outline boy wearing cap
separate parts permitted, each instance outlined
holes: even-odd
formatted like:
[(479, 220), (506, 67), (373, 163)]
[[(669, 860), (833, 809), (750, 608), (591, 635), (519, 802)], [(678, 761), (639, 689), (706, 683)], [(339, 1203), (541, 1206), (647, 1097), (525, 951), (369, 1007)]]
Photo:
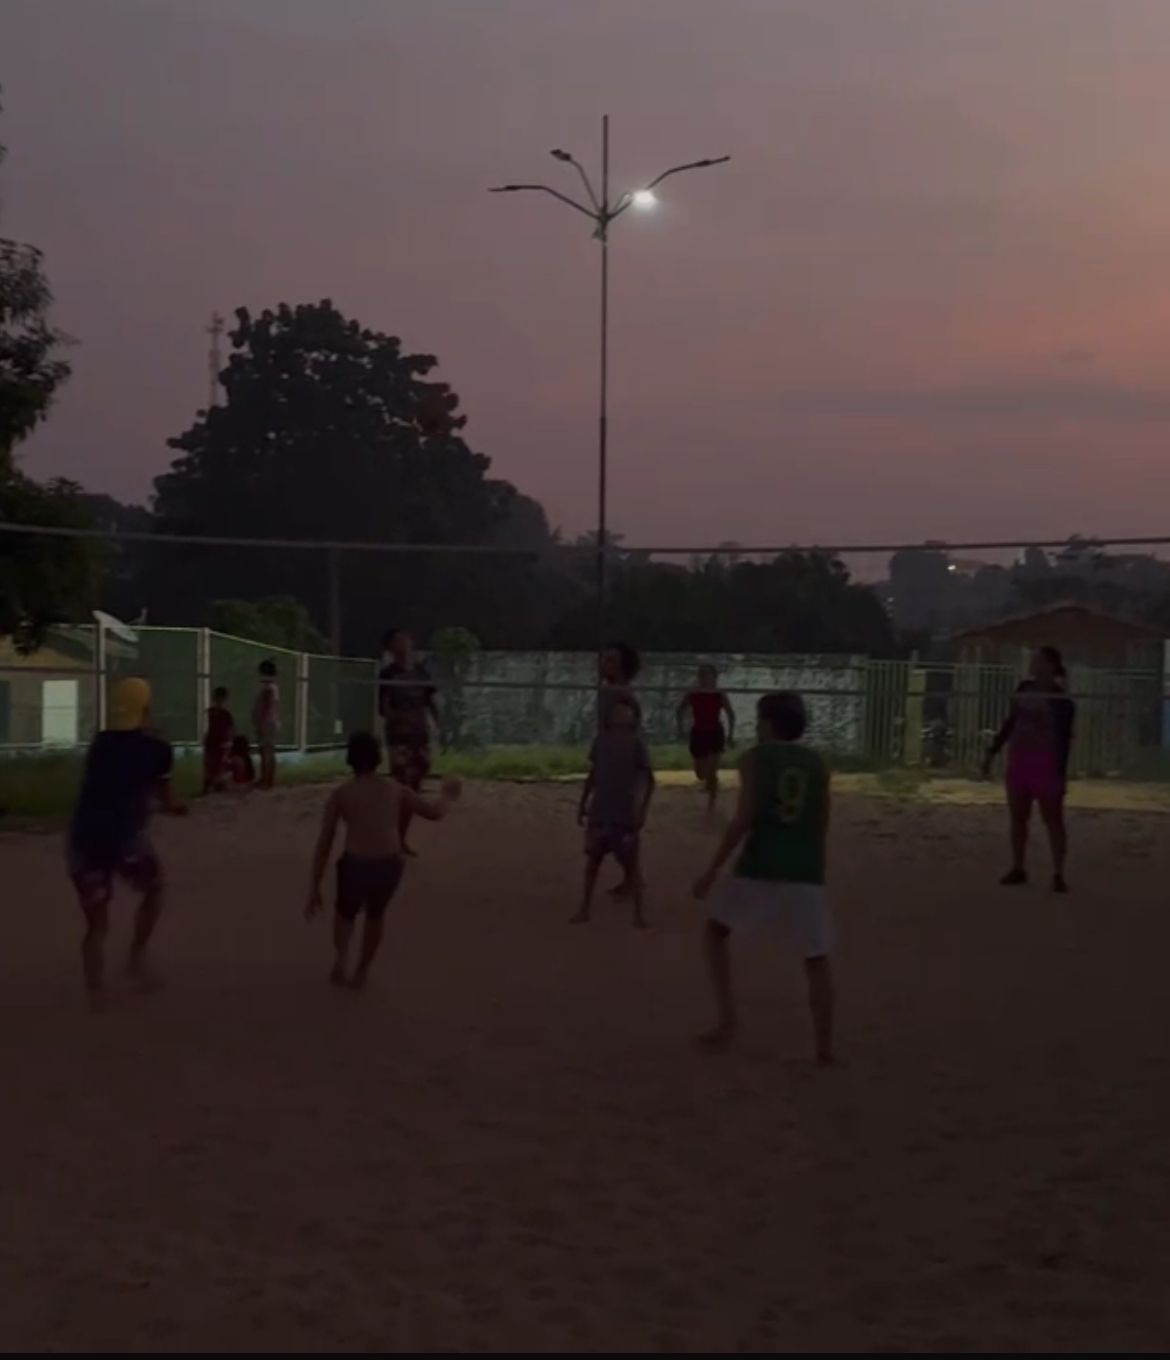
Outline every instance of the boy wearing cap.
[(140, 896), (129, 960), (130, 975), (145, 982), (145, 952), (162, 910), (163, 882), (160, 866), (147, 834), (152, 801), (156, 796), (167, 813), (181, 814), (187, 809), (173, 800), (169, 781), (173, 766), (172, 745), (146, 730), (151, 700), (150, 685), (140, 678), (122, 679), (112, 694), (110, 728), (97, 733), (90, 746), (68, 834), (68, 867), (87, 925), (82, 949), (85, 981), (90, 1000), (96, 1004), (102, 995), (105, 945), (114, 878), (121, 876)]

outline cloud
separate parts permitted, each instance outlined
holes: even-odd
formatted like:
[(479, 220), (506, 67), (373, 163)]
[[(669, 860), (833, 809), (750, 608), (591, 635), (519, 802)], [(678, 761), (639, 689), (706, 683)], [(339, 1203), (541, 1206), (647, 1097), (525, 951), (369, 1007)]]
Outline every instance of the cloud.
[(1170, 423), (1170, 388), (1131, 386), (1105, 381), (1063, 379), (1015, 381), (916, 389), (827, 389), (780, 393), (769, 402), (773, 411), (801, 415), (918, 421), (971, 421), (1040, 422), (1076, 420), (1131, 425)]

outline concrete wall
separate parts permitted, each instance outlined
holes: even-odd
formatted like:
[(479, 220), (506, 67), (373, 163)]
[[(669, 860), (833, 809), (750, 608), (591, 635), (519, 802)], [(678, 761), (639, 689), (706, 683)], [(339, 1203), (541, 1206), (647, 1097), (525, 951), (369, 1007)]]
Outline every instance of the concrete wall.
[[(583, 744), (591, 738), (595, 725), (596, 693), (596, 659), (592, 654), (545, 652), (519, 653), (478, 653), (466, 680), (467, 718), (464, 731), (472, 744)], [(719, 667), (721, 687), (730, 695), (741, 732), (747, 738), (754, 730), (754, 705), (760, 693), (785, 688), (803, 693), (809, 706), (815, 742), (839, 754), (861, 754), (865, 738), (865, 703), (866, 663), (863, 658), (723, 655), (706, 658)], [(695, 684), (696, 661), (693, 656), (659, 654), (646, 657), (634, 687), (641, 703), (646, 731), (652, 742), (673, 741), (675, 734), (675, 710), (681, 697)]]

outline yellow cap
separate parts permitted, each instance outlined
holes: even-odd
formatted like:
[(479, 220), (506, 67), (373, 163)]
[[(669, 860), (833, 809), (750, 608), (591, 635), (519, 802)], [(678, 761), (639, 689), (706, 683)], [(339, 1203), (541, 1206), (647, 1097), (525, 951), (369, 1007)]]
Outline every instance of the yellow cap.
[(110, 727), (116, 730), (131, 730), (142, 727), (151, 703), (151, 687), (147, 681), (138, 677), (129, 677), (118, 682), (110, 697)]

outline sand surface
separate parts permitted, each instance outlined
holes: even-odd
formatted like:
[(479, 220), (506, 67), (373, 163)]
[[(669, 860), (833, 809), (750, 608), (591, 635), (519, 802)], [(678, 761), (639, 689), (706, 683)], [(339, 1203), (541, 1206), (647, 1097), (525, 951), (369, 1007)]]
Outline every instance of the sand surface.
[[(844, 1071), (811, 1068), (799, 965), (770, 937), (743, 943), (736, 956), (746, 1031), (739, 1051), (714, 1057), (689, 1042), (711, 1018), (688, 883), (712, 844), (692, 791), (665, 791), (646, 837), (654, 930), (639, 935), (615, 907), (587, 928), (568, 928), (581, 864), (570, 787), (474, 787), (450, 823), (418, 832), (422, 854), (395, 906), (375, 988), (361, 998), (328, 987), (328, 922), (300, 919), (320, 788), (223, 803), (157, 829), (174, 888), (157, 955), (168, 985), (149, 999), (118, 990), (107, 1015), (90, 1017), (80, 1003), (77, 912), (62, 874), (59, 837), (0, 837), (0, 1346), (12, 1350), (1160, 1350), (1170, 1347), (1170, 819), (1135, 814), (1074, 812), (1073, 896), (995, 888), (1004, 855), (999, 810), (841, 800), (833, 835)], [(114, 941), (121, 958), (129, 917), (122, 901)]]

